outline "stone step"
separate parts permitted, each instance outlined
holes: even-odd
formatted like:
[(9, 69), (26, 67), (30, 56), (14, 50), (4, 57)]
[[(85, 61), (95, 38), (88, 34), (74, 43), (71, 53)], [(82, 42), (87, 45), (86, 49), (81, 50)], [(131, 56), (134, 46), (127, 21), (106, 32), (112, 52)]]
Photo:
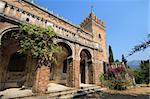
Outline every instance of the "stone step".
[(96, 86), (85, 86), (81, 89), (77, 89), (71, 88), (59, 91), (55, 91), (47, 92), (46, 94), (39, 96), (41, 95), (37, 96), (31, 96), (24, 98), (27, 99), (70, 99), (74, 97), (74, 98), (77, 97), (85, 95), (91, 93), (96, 92), (101, 90), (100, 87)]
[(82, 96), (90, 93), (97, 92), (95, 91), (100, 89), (100, 87), (96, 86), (88, 86), (90, 87), (85, 87), (81, 89), (74, 89), (66, 90), (62, 91), (54, 92), (47, 93), (49, 98), (56, 98), (57, 97), (63, 99), (75, 97)]
[(100, 87), (96, 86), (92, 86), (88, 87), (84, 87), (81, 89), (86, 90), (91, 90), (100, 89)]
[(59, 97), (65, 95), (76, 93), (78, 91), (75, 89), (69, 89), (71, 90), (66, 90), (54, 92), (50, 92), (46, 94), (50, 97)]
[(74, 97), (75, 98), (76, 97), (83, 96), (87, 94), (95, 92), (94, 90), (83, 90), (81, 91), (82, 90), (76, 92), (76, 93), (64, 95), (60, 96), (61, 99), (69, 99)]

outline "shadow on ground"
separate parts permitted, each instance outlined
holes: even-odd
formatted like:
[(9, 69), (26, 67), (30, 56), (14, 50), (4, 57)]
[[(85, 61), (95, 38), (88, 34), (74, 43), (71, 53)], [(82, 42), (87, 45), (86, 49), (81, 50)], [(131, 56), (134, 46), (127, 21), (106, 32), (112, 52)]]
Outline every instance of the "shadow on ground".
[(135, 96), (131, 95), (117, 94), (112, 94), (99, 92), (95, 92), (97, 93), (88, 94), (84, 96), (76, 97), (72, 99), (149, 99), (149, 95), (143, 95), (143, 94)]

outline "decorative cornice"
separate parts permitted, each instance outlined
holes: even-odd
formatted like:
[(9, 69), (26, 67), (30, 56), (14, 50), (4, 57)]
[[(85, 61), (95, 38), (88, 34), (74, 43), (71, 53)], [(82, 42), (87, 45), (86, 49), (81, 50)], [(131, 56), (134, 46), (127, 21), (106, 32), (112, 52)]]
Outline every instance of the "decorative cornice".
[(27, 0), (21, 0), (24, 1), (30, 4), (43, 11), (52, 15), (65, 22), (68, 23), (73, 26), (78, 28), (80, 27), (76, 25), (71, 22), (68, 21), (62, 17), (57, 14), (53, 14), (55, 13), (53, 11), (49, 11), (48, 9), (41, 7), (33, 2), (31, 2)]
[(23, 1), (30, 4), (35, 7), (45, 12), (50, 14), (51, 15), (65, 22), (66, 23), (67, 23), (80, 30), (81, 30), (86, 33), (91, 34), (83, 28), (79, 26), (74, 24), (71, 22), (70, 22), (66, 19), (65, 19), (57, 14), (56, 14), (52, 11), (50, 11), (46, 8), (41, 7), (33, 2), (34, 1), (22, 0)]

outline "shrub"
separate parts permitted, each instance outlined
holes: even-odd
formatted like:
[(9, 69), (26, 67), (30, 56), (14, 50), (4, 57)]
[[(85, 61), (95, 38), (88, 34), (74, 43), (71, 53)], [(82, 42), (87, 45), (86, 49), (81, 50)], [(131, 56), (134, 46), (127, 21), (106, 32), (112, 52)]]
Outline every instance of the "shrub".
[(113, 77), (110, 79), (105, 79), (104, 75), (105, 74), (101, 75), (100, 80), (103, 86), (105, 86), (111, 89), (119, 90), (123, 90), (127, 89), (127, 86), (130, 86), (131, 82), (129, 80), (123, 79), (117, 79)]
[(145, 60), (147, 61), (141, 61), (140, 67), (138, 68), (132, 69), (133, 72), (135, 77), (135, 82), (138, 84), (145, 84), (143, 83), (148, 84), (150, 83), (150, 76), (149, 75), (150, 71), (149, 73), (150, 69), (150, 60)]
[[(126, 66), (120, 65), (117, 66), (119, 67), (116, 67), (112, 65), (110, 65), (109, 64), (108, 69), (106, 73), (101, 75), (100, 78), (100, 82), (101, 80), (102, 85), (109, 87), (111, 89), (119, 90), (123, 90), (128, 89), (126, 88), (132, 84), (132, 78), (133, 76), (131, 72), (129, 76), (129, 74), (130, 70), (129, 72), (125, 67)], [(114, 67), (112, 69), (112, 66)]]

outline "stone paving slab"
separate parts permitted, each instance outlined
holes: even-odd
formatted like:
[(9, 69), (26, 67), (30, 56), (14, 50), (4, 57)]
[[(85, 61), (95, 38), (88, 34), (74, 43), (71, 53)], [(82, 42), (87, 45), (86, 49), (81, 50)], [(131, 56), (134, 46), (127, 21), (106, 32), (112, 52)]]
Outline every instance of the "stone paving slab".
[(73, 88), (62, 85), (54, 83), (49, 83), (48, 86), (48, 90), (46, 91), (51, 92), (53, 92), (66, 90), (73, 89)]
[(31, 89), (29, 89), (19, 90), (22, 88), (9, 88), (11, 89), (7, 89), (3, 91), (0, 91), (0, 99), (6, 99), (10, 98), (23, 97), (35, 95), (33, 94)]
[[(98, 90), (100, 88), (99, 87), (91, 84), (80, 84), (80, 86), (84, 88), (80, 89), (77, 89), (69, 87), (66, 87), (66, 86), (54, 83), (49, 83), (48, 86), (47, 94), (42, 95), (38, 96), (35, 95), (37, 94), (32, 93), (32, 90), (31, 89), (27, 89), (21, 90), (21, 88), (13, 88), (7, 89), (3, 91), (0, 91), (0, 99), (17, 98), (32, 99), (47, 99), (51, 96), (54, 96), (51, 94), (55, 94), (57, 93), (62, 95), (65, 96), (65, 94), (69, 96), (70, 95), (71, 97), (71, 93), (76, 93), (76, 92), (81, 90), (82, 92), (82, 90), (87, 91), (89, 89), (93, 89), (93, 88)], [(78, 95), (81, 93), (77, 93)], [(100, 90), (104, 90), (102, 89), (100, 89)], [(98, 89), (96, 88), (98, 87)]]

